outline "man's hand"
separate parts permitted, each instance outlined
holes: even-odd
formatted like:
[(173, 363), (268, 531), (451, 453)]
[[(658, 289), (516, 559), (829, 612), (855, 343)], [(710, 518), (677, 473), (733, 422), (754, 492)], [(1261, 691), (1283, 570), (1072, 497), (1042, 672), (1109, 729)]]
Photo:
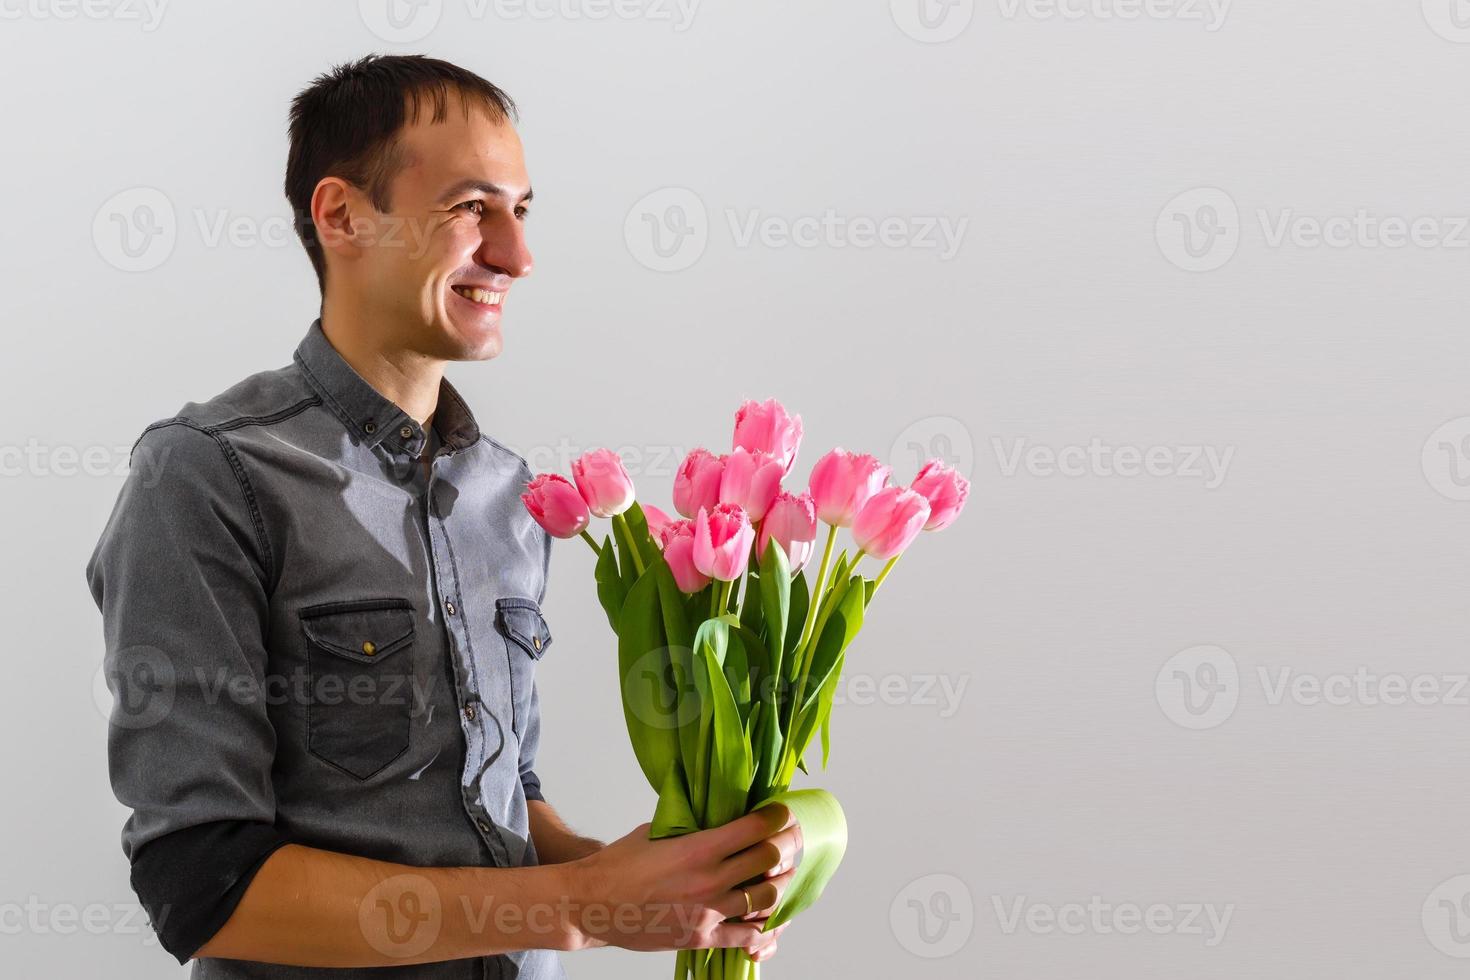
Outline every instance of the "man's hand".
[[(780, 860), (752, 885), (745, 888), (751, 895), (752, 912), (743, 917), (762, 929), (790, 880), (802, 853), (803, 840), (799, 823), (786, 807), (780, 805), (779, 810), (786, 812), (787, 818), (780, 831), (768, 840), (775, 843), (781, 854)], [(786, 922), (771, 932), (769, 942), (745, 947), (747, 953), (757, 962), (769, 959), (777, 951), (777, 939), (790, 923)], [(778, 879), (785, 882), (768, 893), (764, 890)], [(769, 895), (768, 900), (762, 900), (761, 895)]]
[(610, 945), (642, 951), (736, 947), (745, 949), (755, 960), (768, 960), (785, 925), (769, 932), (761, 931), (792, 879), (802, 846), (800, 827), (788, 808), (776, 803), (719, 827), (672, 838), (650, 841), (647, 822), (595, 854), (566, 866), (581, 893), (572, 912), (580, 948)]

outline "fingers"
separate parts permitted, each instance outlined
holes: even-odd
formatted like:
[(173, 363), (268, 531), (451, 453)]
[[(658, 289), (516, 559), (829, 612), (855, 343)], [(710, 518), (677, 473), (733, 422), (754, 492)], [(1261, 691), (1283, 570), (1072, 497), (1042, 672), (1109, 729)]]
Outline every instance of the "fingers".
[(753, 961), (758, 963), (768, 960), (777, 951), (777, 943), (774, 941), (765, 946), (753, 951), (748, 951)]
[[(745, 884), (726, 893), (711, 905), (727, 919), (742, 920), (760, 925), (775, 909), (794, 877), (794, 871), (789, 871), (777, 877)], [(749, 897), (750, 912), (746, 911), (746, 893)]]
[[(773, 892), (766, 882), (733, 889), (720, 896), (709, 905), (726, 919), (741, 920), (750, 920), (759, 916), (772, 906), (779, 897), (779, 892)], [(747, 894), (749, 898), (749, 912), (747, 912)]]
[(758, 950), (773, 943), (789, 923), (785, 923), (770, 932), (763, 932), (760, 924), (741, 922), (726, 922), (716, 927), (712, 934), (713, 948), (743, 948), (747, 950)]
[(792, 826), (762, 840), (722, 861), (716, 872), (717, 880), (730, 887), (752, 878), (780, 874), (789, 869), (795, 868), (799, 859), (801, 839), (798, 827)]
[(778, 803), (769, 805), (721, 826), (688, 836), (699, 839), (700, 846), (709, 848), (711, 854), (721, 858), (741, 851), (769, 837), (795, 822), (794, 816), (788, 807)]

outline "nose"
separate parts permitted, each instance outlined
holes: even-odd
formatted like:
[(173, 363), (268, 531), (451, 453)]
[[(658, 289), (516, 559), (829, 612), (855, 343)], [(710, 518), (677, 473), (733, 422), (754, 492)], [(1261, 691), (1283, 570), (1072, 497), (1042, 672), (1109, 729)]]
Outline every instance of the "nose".
[(476, 254), (476, 260), (480, 265), (494, 269), (512, 278), (521, 278), (530, 274), (533, 267), (533, 258), (526, 241), (524, 223), (510, 214), (498, 215), (495, 220), (484, 220), (480, 223), (482, 239)]

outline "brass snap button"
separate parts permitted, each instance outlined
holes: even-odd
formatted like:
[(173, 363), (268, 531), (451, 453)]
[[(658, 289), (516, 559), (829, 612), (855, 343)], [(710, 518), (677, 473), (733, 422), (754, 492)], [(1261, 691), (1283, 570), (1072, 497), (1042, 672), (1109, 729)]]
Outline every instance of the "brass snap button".
[(377, 430), (377, 425), (374, 421), (369, 421), (364, 424), (364, 431), (369, 434), (374, 434)]
[(533, 637), (533, 644), (534, 648), (538, 651), (542, 648), (542, 642), (540, 637), (537, 635)]
[(399, 431), (399, 435), (405, 440), (410, 439), (413, 435), (413, 431), (412, 427), (408, 425), (403, 425)]
[(363, 653), (368, 656), (373, 656), (377, 651), (376, 645), (371, 641), (364, 641), (361, 648)]

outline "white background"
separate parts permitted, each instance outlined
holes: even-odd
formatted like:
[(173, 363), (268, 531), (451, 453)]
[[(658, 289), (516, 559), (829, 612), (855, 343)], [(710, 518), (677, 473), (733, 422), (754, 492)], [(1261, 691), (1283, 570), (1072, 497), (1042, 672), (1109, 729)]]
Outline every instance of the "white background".
[[(317, 310), (316, 281), (291, 233), (282, 189), (288, 100), (328, 66), (372, 51), (429, 52), (480, 72), (516, 97), (536, 198), (530, 229), (538, 270), (510, 299), (500, 359), (450, 371), (488, 431), (551, 470), (590, 446), (633, 447), (641, 497), (666, 506), (676, 455), (699, 443), (723, 451), (739, 400), (776, 395), (805, 419), (798, 478), (832, 444), (883, 454), (903, 481), (931, 451), (951, 457), (974, 478), (970, 508), (951, 530), (923, 538), (892, 576), (850, 658), (830, 769), (809, 780), (838, 794), (850, 820), (850, 852), (823, 901), (787, 931), (768, 977), (1463, 977), (1470, 949), (1470, 803), (1466, 638), (1470, 497), (1468, 293), (1470, 5), (1457, 0), (1316, 2), (1127, 0), (787, 3), (431, 0), (390, 22), (386, 2), (131, 3), (0, 0), (0, 77), (5, 127), (0, 323), (4, 323), (0, 598), (5, 621), (0, 956), (8, 975), (152, 977), (179, 973), (135, 914), (118, 836), (125, 813), (111, 797), (97, 696), (102, 631), (82, 570), (121, 483), (127, 448), (146, 425), (255, 371), (284, 364)], [(620, 720), (612, 642), (592, 591), (590, 554), (576, 541), (558, 548), (546, 611), (557, 641), (540, 668), (546, 796), (581, 831), (612, 840), (652, 814)], [(571, 977), (666, 977), (673, 958), (602, 950), (563, 956)], [(1067, 905), (1162, 906), (1173, 926), (1125, 934)], [(803, 246), (781, 238), (830, 212), (839, 231)], [(1191, 903), (1231, 916), (1221, 936), (1203, 915), (1181, 929)], [(1436, 693), (1396, 705), (1392, 674)], [(1118, 473), (1117, 463), (1155, 448), (1153, 472)], [(864, 244), (862, 225), (887, 219), (890, 241)], [(99, 935), (66, 920), (102, 904)], [(925, 225), (964, 229), (952, 251)]]

